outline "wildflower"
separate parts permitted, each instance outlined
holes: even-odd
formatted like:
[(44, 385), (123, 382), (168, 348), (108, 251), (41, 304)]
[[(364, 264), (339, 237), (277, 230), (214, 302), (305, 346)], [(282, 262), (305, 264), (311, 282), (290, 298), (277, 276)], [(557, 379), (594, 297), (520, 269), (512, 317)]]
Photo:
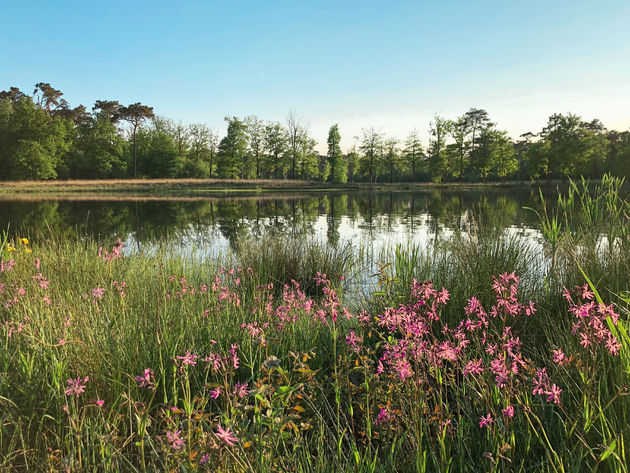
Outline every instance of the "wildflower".
[(621, 348), (621, 344), (618, 341), (616, 337), (609, 334), (605, 345), (611, 355), (618, 355)]
[(201, 465), (205, 465), (209, 463), (210, 459), (210, 457), (208, 453), (204, 453), (201, 457), (199, 463)]
[(184, 440), (180, 437), (181, 431), (178, 429), (174, 431), (167, 431), (166, 434), (167, 441), (174, 450), (178, 450), (185, 446)]
[(229, 351), (232, 357), (232, 361), (233, 367), (235, 370), (239, 368), (239, 363), (240, 361), (237, 352), (238, 348), (239, 350), (239, 345), (237, 344), (231, 344), (231, 347)]
[(104, 400), (94, 400), (90, 402), (90, 403), (97, 406), (98, 407), (102, 407), (104, 404)]
[(230, 446), (234, 446), (238, 441), (238, 440), (228, 426), (225, 430), (218, 424), (216, 435), (227, 444)]
[(192, 354), (188, 349), (183, 356), (177, 356), (177, 359), (182, 360), (182, 365), (186, 365), (195, 366), (196, 364), (197, 355), (196, 354)]
[(413, 372), (411, 368), (411, 365), (407, 359), (404, 358), (396, 360), (393, 366), (399, 377), (403, 380), (411, 376), (412, 376)]
[(150, 368), (146, 368), (141, 376), (136, 376), (134, 380), (138, 383), (138, 387), (151, 389), (155, 388), (154, 372)]
[(91, 292), (93, 298), (96, 299), (100, 299), (103, 297), (105, 290), (104, 288), (100, 288), (96, 287), (97, 288), (93, 288)]
[(361, 338), (357, 336), (355, 332), (351, 330), (345, 337), (346, 339), (346, 344), (349, 345), (351, 350), (356, 352), (358, 353), (360, 349)]
[(494, 421), (489, 412), (485, 417), (483, 415), (480, 419), (479, 424), (480, 428), (486, 427), (488, 426)]
[(67, 379), (68, 388), (64, 391), (66, 395), (76, 395), (77, 397), (84, 392), (86, 387), (85, 384), (89, 381), (89, 377), (83, 378), (79, 377), (75, 379)]
[(514, 416), (515, 412), (514, 407), (510, 405), (508, 407), (502, 410), (503, 415), (509, 418), (511, 418)]
[(563, 366), (569, 363), (569, 359), (568, 358), (561, 349), (554, 349), (553, 352), (553, 362), (559, 366)]
[(40, 258), (35, 258), (34, 263), (35, 268), (39, 271), (40, 269), (40, 265), (41, 263)]
[(248, 388), (248, 384), (246, 383), (242, 383), (238, 382), (236, 383), (235, 384), (233, 394), (239, 398), (241, 398), (246, 397), (249, 393)]
[(221, 388), (218, 387), (209, 391), (210, 397), (213, 399), (217, 399), (222, 393), (222, 392)]
[(552, 402), (556, 404), (560, 404), (560, 395), (562, 391), (556, 384), (553, 384), (550, 389), (544, 393), (547, 394), (547, 402)]
[(482, 361), (483, 360), (479, 359), (477, 360), (472, 360), (467, 363), (465, 367), (463, 372), (464, 376), (471, 374), (475, 375), (481, 373), (485, 370), (482, 366)]
[(394, 418), (394, 416), (385, 408), (381, 408), (378, 415), (376, 420), (376, 424), (380, 425), (383, 424), (388, 424), (392, 422)]

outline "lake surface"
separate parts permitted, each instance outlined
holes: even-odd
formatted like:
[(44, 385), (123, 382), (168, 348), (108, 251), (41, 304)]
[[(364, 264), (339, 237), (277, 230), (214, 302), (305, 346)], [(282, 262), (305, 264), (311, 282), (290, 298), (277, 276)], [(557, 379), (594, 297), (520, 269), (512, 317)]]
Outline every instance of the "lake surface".
[(473, 222), (519, 234), (535, 243), (540, 241), (539, 224), (537, 214), (523, 207), (540, 208), (538, 188), (521, 187), (512, 189), (434, 190), (423, 192), (370, 192), (287, 194), (238, 198), (232, 197), (208, 199), (142, 199), (126, 200), (122, 196), (106, 200), (74, 198), (70, 199), (22, 200), (4, 199), (0, 201), (0, 229), (8, 229), (11, 235), (28, 237), (36, 242), (44, 240), (52, 234), (94, 238), (107, 246), (120, 237), (129, 252), (166, 245), (184, 254), (210, 255), (223, 252), (234, 245), (240, 237), (258, 237), (277, 233), (294, 236), (307, 235), (337, 245), (349, 242), (376, 256), (381, 249), (400, 243), (411, 242), (425, 244), (437, 238), (446, 238), (456, 230), (466, 231)]

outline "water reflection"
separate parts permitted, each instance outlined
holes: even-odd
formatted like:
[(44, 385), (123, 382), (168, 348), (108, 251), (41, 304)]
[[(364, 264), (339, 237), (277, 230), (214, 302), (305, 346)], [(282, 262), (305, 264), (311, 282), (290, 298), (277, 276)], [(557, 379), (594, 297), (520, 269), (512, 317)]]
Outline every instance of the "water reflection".
[(284, 195), (279, 197), (233, 198), (198, 200), (41, 200), (37, 201), (5, 200), (0, 201), (0, 228), (7, 229), (13, 235), (26, 236), (37, 242), (51, 234), (68, 237), (90, 237), (107, 244), (119, 237), (126, 239), (127, 248), (141, 248), (166, 242), (184, 251), (194, 248), (206, 251), (219, 251), (233, 246), (240, 237), (258, 237), (278, 232), (294, 236), (308, 235), (324, 239), (333, 246), (349, 240), (377, 250), (384, 245), (408, 241), (425, 242), (456, 230), (466, 230), (473, 218), (481, 225), (496, 228), (508, 228), (531, 237), (531, 230), (539, 227), (535, 213), (522, 208), (539, 206), (538, 189), (520, 188), (507, 190), (495, 189), (468, 191), (390, 192), (321, 193), (308, 195)]

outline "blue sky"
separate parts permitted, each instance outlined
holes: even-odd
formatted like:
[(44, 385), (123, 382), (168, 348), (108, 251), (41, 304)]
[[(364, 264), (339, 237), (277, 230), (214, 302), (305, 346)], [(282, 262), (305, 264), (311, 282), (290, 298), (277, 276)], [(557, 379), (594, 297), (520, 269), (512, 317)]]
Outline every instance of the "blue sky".
[(432, 115), (439, 114), (453, 119), (473, 106), (487, 109), (492, 119), (514, 137), (527, 131), (539, 131), (551, 113), (572, 111), (587, 119), (600, 118), (608, 128), (630, 128), (630, 1), (467, 1), (417, 2), (330, 1), (254, 2), (32, 1), (3, 2), (0, 35), (0, 90), (16, 85), (30, 94), (36, 82), (45, 81), (62, 90), (72, 106), (83, 102), (89, 109), (96, 99), (115, 99), (125, 104), (138, 101), (154, 106), (156, 113), (187, 123), (203, 122), (223, 133), (223, 116), (255, 114), (264, 119), (283, 120), (290, 109), (308, 121), (313, 135), (324, 144), (329, 125), (339, 122), (344, 148), (350, 147), (362, 128), (373, 125), (386, 133), (402, 138), (415, 126), (424, 138)]

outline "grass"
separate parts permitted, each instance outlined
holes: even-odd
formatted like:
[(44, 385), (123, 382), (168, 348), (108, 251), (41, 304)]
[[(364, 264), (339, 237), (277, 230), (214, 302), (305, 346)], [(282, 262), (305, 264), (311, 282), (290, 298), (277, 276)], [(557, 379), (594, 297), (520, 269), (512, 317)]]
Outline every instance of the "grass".
[[(61, 196), (104, 197), (111, 195), (127, 195), (138, 197), (156, 196), (161, 197), (175, 196), (180, 197), (218, 197), (228, 195), (255, 195), (268, 193), (299, 192), (317, 192), (389, 189), (387, 190), (434, 189), (445, 189), (449, 188), (470, 189), (494, 187), (508, 187), (534, 185), (534, 182), (517, 182), (511, 181), (491, 183), (414, 183), (407, 182), (390, 184), (387, 182), (371, 184), (367, 183), (337, 183), (284, 179), (280, 180), (272, 179), (119, 179), (100, 180), (89, 180), (12, 181), (0, 181), (0, 197), (11, 198), (33, 196), (39, 198), (49, 195)], [(539, 185), (547, 186), (548, 182)]]
[[(473, 220), (454, 239), (426, 247), (397, 247), (382, 255), (377, 290), (360, 298), (348, 293), (366, 270), (351, 247), (331, 248), (319, 242), (281, 237), (239, 241), (237, 252), (208, 259), (185, 258), (164, 252), (119, 256), (111, 246), (101, 250), (95, 241), (54, 238), (41, 247), (0, 237), (0, 334), (0, 471), (133, 471), (359, 471), (469, 471), (628, 472), (630, 427), (628, 305), (630, 247), (622, 227), (627, 220), (627, 202), (610, 197), (620, 183), (608, 182), (588, 197), (578, 187), (572, 203), (558, 208), (561, 233), (533, 248), (516, 235), (491, 229), (481, 219)], [(595, 302), (617, 303), (618, 321), (610, 310), (590, 303), (591, 293)], [(562, 287), (582, 286), (566, 300)], [(577, 316), (571, 310), (580, 312), (582, 324), (571, 334)], [(590, 345), (579, 344), (583, 333)], [(620, 346), (609, 345), (612, 335)], [(610, 225), (613, 213), (619, 225)]]

